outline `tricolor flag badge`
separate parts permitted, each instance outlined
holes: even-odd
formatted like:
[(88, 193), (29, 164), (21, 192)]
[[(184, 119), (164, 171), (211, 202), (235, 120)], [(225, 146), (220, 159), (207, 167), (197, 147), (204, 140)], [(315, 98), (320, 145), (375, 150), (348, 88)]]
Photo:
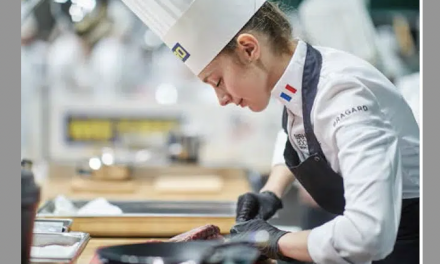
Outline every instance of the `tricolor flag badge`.
[[(292, 98), (292, 96), (288, 94), (291, 93), (294, 94), (298, 91), (293, 87), (288, 84), (287, 84), (285, 88), (286, 91), (281, 93), (280, 96), (282, 98), (288, 102), (290, 102)], [(289, 92), (290, 93), (287, 93), (285, 92)]]

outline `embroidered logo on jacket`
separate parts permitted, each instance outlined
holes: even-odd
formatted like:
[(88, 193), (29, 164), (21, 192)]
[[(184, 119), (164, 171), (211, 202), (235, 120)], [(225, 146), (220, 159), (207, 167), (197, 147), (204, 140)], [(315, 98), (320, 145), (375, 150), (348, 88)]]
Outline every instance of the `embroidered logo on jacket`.
[(369, 111), (368, 107), (364, 105), (363, 106), (359, 106), (350, 108), (339, 114), (335, 119), (333, 123), (333, 127), (334, 127), (344, 119), (349, 116), (353, 114), (361, 112), (365, 112)]
[(306, 149), (308, 148), (307, 144), (307, 140), (305, 134), (294, 134), (294, 137), (297, 144), (300, 149)]

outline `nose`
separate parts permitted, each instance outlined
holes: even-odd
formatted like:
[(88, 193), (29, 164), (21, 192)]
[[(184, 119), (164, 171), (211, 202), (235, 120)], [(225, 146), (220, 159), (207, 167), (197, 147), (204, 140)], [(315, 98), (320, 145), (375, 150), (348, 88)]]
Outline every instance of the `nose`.
[(216, 92), (216, 94), (218, 98), (219, 103), (221, 106), (225, 106), (232, 102), (232, 98), (229, 94), (224, 91), (217, 89)]

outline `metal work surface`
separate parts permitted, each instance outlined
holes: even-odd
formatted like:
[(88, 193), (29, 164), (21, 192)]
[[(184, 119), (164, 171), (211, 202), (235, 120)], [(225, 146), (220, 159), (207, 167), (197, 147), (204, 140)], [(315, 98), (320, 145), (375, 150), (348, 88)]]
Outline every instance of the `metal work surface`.
[[(60, 215), (54, 214), (55, 210), (54, 202), (50, 200), (43, 205), (38, 211), (37, 216), (39, 218), (51, 219), (56, 218), (68, 218), (73, 220), (71, 231), (86, 232), (95, 237), (171, 237), (206, 224), (218, 225), (222, 233), (227, 234), (235, 222), (235, 214), (236, 202), (199, 201), (123, 201), (109, 200), (108, 202), (118, 207), (122, 210), (122, 214), (107, 215), (103, 214), (84, 214), (76, 215), (72, 213), (68, 215)], [(86, 204), (88, 201), (73, 200), (72, 202), (75, 207), (79, 208)]]
[(34, 233), (59, 233), (68, 232), (71, 226), (73, 221), (70, 219), (36, 219), (34, 225)]
[[(236, 202), (223, 202), (211, 201), (207, 202), (201, 201), (109, 201), (109, 203), (118, 207), (123, 211), (123, 215), (112, 215), (112, 217), (134, 217), (157, 216), (178, 217), (182, 216), (189, 217), (235, 217)], [(100, 217), (99, 215), (54, 215), (55, 206), (52, 200), (45, 203), (38, 211), (38, 217), (56, 216), (69, 217), (73, 216), (78, 217)], [(76, 208), (80, 208), (90, 201), (77, 200), (72, 202)], [(103, 215), (101, 217), (108, 217), (109, 216)]]
[(62, 248), (66, 248), (71, 247), (71, 251), (65, 254), (61, 254), (59, 249), (46, 250), (47, 254), (39, 252), (37, 257), (35, 251), (31, 254), (31, 264), (37, 263), (54, 264), (70, 264), (75, 262), (81, 254), (88, 242), (90, 238), (89, 234), (76, 232), (69, 233), (35, 233), (34, 235), (32, 248), (39, 248), (52, 247), (56, 246)]

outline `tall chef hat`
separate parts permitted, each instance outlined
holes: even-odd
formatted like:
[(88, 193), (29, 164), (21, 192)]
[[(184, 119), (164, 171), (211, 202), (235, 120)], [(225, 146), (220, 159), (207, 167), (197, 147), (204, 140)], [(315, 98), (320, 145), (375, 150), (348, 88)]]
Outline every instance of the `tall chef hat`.
[(264, 4), (265, 0), (122, 0), (153, 32), (159, 36), (162, 40), (190, 69), (194, 74), (198, 75), (215, 57), (241, 29), (259, 9)]

